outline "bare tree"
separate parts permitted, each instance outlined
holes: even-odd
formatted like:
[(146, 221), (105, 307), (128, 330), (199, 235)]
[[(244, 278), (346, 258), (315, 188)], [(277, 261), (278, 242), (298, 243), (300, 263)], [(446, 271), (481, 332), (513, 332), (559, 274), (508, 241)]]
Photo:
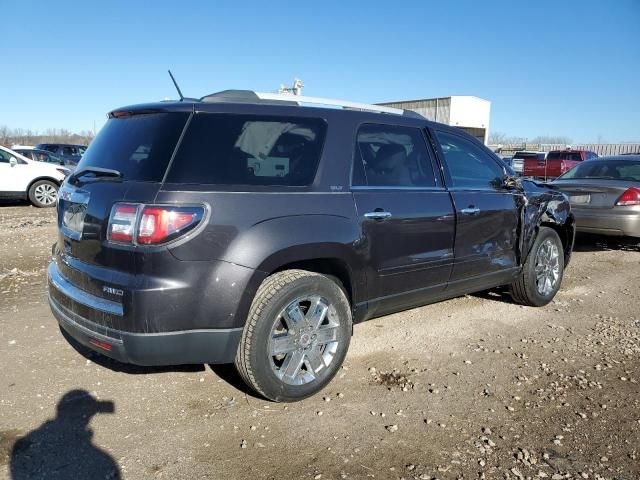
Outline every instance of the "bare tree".
[(93, 132), (89, 130), (84, 130), (77, 133), (70, 132), (69, 130), (60, 128), (50, 128), (41, 133), (30, 129), (16, 128), (10, 128), (5, 125), (0, 125), (0, 145), (2, 145), (10, 147), (15, 144), (28, 145), (36, 145), (40, 143), (65, 143), (87, 145), (93, 140), (94, 136)]
[(544, 135), (535, 137), (529, 141), (530, 143), (539, 144), (568, 144), (572, 143), (572, 139), (570, 137), (562, 136)]

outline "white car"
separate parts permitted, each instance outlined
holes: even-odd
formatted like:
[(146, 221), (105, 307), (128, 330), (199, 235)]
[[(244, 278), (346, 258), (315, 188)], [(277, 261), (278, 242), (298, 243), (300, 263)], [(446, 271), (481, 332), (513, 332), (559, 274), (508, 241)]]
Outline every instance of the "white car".
[(28, 199), (35, 207), (53, 207), (56, 203), (58, 190), (65, 178), (69, 173), (69, 169), (64, 167), (30, 160), (16, 152), (4, 147), (0, 146), (0, 198), (19, 199)]

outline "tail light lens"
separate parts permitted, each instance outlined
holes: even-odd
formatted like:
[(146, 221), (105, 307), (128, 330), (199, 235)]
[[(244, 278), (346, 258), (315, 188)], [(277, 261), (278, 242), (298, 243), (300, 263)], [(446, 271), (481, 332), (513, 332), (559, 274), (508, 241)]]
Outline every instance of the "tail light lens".
[(563, 160), (560, 164), (560, 169), (561, 173), (565, 173), (569, 168), (568, 167)]
[(640, 205), (640, 188), (635, 187), (631, 187), (624, 192), (618, 199), (615, 206), (631, 206)]
[(112, 209), (108, 227), (108, 239), (115, 242), (128, 243), (132, 243), (135, 228), (138, 205), (121, 203), (116, 203)]
[(162, 206), (129, 204), (117, 203), (113, 208), (108, 227), (108, 237), (111, 241), (130, 244), (156, 245), (166, 243), (180, 237), (195, 228), (200, 222), (204, 216), (205, 210), (203, 206)]
[(185, 233), (190, 230), (198, 224), (203, 215), (204, 211), (201, 207), (159, 207), (147, 206), (142, 210), (140, 225), (138, 232), (137, 239), (138, 243), (143, 244), (157, 244), (172, 240)]

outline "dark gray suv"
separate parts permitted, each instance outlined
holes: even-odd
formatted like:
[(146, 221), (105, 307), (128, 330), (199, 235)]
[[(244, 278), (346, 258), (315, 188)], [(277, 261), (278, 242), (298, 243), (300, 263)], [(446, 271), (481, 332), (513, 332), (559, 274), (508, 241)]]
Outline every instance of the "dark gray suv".
[(486, 147), (461, 130), (425, 120), (416, 114), (386, 107), (347, 103), (338, 108), (299, 106), (317, 100), (229, 90), (197, 100), (139, 105), (115, 110), (60, 191), (58, 209), (59, 237), (48, 271), (50, 306), (63, 331), (87, 347), (120, 361), (143, 365), (234, 362), (246, 383), (269, 400), (294, 401), (316, 393), (329, 382), (345, 359), (354, 322), (497, 286), (509, 286), (514, 302), (541, 307), (551, 301), (559, 287), (574, 244), (574, 220), (564, 194), (518, 178)]

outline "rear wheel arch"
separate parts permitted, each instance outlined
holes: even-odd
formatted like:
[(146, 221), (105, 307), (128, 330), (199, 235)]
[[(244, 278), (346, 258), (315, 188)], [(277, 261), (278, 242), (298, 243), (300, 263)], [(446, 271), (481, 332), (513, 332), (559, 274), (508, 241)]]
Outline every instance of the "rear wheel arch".
[(53, 177), (43, 176), (39, 176), (41, 177), (34, 178), (28, 185), (26, 191), (28, 192), (35, 183), (39, 181), (44, 180), (49, 181), (56, 184), (59, 188), (61, 186), (62, 182)]
[(302, 270), (322, 274), (331, 278), (338, 283), (345, 292), (350, 304), (353, 305), (354, 301), (354, 287), (352, 271), (345, 260), (338, 258), (326, 257), (328, 258), (311, 258), (287, 263), (280, 266), (270, 273), (270, 275), (276, 273), (286, 270)]

